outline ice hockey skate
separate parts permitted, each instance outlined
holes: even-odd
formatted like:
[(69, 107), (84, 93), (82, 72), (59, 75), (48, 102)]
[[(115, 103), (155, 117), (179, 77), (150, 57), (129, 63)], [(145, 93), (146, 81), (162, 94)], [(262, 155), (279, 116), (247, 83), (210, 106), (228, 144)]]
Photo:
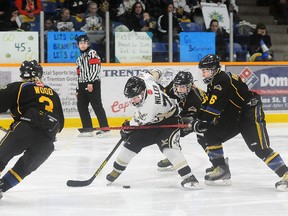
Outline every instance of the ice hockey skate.
[(228, 165), (222, 165), (217, 167), (216, 167), (212, 172), (206, 175), (205, 176), (205, 184), (208, 185), (213, 185), (228, 186), (232, 184), (231, 179), (231, 174)]
[(275, 184), (276, 189), (280, 191), (288, 191), (288, 172), (287, 172), (283, 175), (282, 179)]
[(112, 183), (119, 177), (121, 173), (118, 172), (114, 170), (106, 176), (106, 178), (108, 181), (108, 185)]
[(195, 190), (198, 190), (203, 189), (199, 184), (199, 183), (195, 176), (193, 175), (191, 176), (190, 176), (186, 178), (181, 182), (181, 186), (184, 188)]
[[(212, 172), (214, 172), (212, 171), (216, 168), (213, 166), (210, 167), (205, 170), (206, 175), (207, 174), (208, 174)], [(228, 167), (229, 165), (228, 156), (227, 158), (226, 156), (225, 161), (225, 163)]]
[(166, 158), (167, 159), (164, 159), (158, 162), (157, 165), (157, 170), (160, 171), (170, 171), (174, 170), (174, 168), (171, 162)]
[(78, 134), (78, 137), (93, 137), (93, 133), (91, 132), (80, 132), (82, 133)]
[(106, 131), (100, 130), (96, 132), (96, 137), (103, 138), (101, 137), (105, 137), (110, 134), (110, 131)]

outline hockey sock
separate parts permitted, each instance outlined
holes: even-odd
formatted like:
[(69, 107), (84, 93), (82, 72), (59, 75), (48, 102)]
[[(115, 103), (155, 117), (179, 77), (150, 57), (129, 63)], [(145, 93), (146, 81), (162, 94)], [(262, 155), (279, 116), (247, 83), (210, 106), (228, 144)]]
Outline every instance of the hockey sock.
[(163, 148), (163, 153), (169, 160), (173, 165), (181, 177), (184, 179), (191, 175), (191, 169), (188, 164), (183, 154), (180, 149), (165, 148), (164, 150)]
[(206, 152), (208, 155), (210, 160), (214, 167), (216, 167), (220, 165), (225, 165), (224, 153), (222, 144), (219, 145), (209, 146), (206, 148)]
[(10, 169), (3, 177), (4, 185), (2, 189), (3, 192), (5, 192), (11, 188), (15, 186), (22, 181), (22, 179), (14, 170)]
[(126, 168), (128, 164), (137, 154), (134, 152), (130, 150), (123, 146), (119, 153), (119, 154), (115, 162), (114, 163), (114, 170), (118, 172), (118, 173), (122, 173)]

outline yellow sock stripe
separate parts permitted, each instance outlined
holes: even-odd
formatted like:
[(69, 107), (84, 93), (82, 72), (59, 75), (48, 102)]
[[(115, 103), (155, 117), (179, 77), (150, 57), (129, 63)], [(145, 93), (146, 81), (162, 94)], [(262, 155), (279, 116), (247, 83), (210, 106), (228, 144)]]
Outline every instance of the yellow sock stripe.
[(185, 161), (187, 160), (183, 161), (173, 167), (177, 168), (175, 169), (178, 170), (188, 165), (187, 161)]
[(206, 152), (211, 151), (209, 150), (214, 150), (223, 148), (222, 145), (222, 144), (218, 146), (210, 146), (206, 148)]
[(22, 180), (22, 178), (12, 169), (9, 170), (12, 175), (14, 175), (14, 176), (20, 183)]
[(279, 153), (275, 152), (274, 153), (274, 154), (270, 156), (270, 157), (265, 160), (266, 165), (267, 164), (273, 160), (273, 159), (279, 155)]

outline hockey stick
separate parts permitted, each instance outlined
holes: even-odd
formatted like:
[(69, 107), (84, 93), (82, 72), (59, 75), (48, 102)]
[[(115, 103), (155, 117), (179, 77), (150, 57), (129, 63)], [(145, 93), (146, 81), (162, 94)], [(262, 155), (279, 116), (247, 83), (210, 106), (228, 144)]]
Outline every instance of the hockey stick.
[(107, 127), (89, 128), (79, 128), (78, 131), (80, 132), (84, 132), (88, 131), (90, 132), (96, 130), (130, 130), (148, 129), (159, 128), (186, 128), (192, 126), (189, 124), (172, 124), (170, 125), (151, 125), (133, 126), (123, 126)]
[(110, 153), (109, 154), (106, 159), (105, 159), (97, 170), (90, 179), (81, 181), (82, 180), (68, 180), (66, 184), (70, 187), (81, 187), (90, 185), (98, 175), (104, 167), (114, 153), (120, 145), (122, 143), (123, 139), (121, 138)]

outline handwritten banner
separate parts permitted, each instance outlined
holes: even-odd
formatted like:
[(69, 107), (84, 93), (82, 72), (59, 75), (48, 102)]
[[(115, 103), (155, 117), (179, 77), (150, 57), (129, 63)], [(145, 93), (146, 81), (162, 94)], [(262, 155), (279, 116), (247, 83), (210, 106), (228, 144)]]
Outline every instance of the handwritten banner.
[(0, 32), (0, 63), (21, 63), (26, 60), (34, 60), (34, 59), (38, 61), (39, 57), (39, 51), (38, 32), (14, 32), (11, 31), (7, 32)]
[(201, 5), (204, 19), (206, 28), (208, 29), (210, 24), (210, 22), (213, 18), (214, 19), (218, 20), (219, 24), (219, 26), (223, 27), (228, 32), (230, 32), (230, 19), (229, 17), (227, 8), (225, 4), (220, 4), (220, 5), (213, 3), (205, 3), (201, 2)]
[(152, 33), (150, 32), (115, 32), (115, 61), (118, 62), (124, 63), (125, 62), (152, 62)]
[(183, 62), (199, 62), (202, 58), (204, 56), (208, 54), (215, 54), (215, 33), (213, 32), (181, 32), (180, 35), (180, 61)]
[(80, 35), (86, 34), (83, 32), (48, 32), (47, 39), (48, 42), (47, 47), (47, 61), (50, 63), (56, 63), (69, 62), (74, 63), (80, 54), (80, 52), (75, 39)]

